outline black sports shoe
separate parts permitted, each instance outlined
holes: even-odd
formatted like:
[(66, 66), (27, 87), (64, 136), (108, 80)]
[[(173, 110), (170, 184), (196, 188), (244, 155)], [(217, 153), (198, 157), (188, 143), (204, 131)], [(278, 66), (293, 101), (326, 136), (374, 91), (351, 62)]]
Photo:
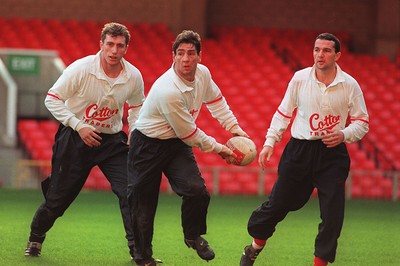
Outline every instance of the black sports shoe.
[[(131, 256), (131, 260), (133, 261), (135, 260), (134, 253), (134, 243), (133, 245), (129, 245), (130, 254)], [(147, 263), (151, 262), (152, 259), (155, 263), (155, 264), (159, 264), (163, 263), (162, 260), (158, 259), (155, 259), (153, 258), (148, 262)], [(140, 265), (142, 264), (137, 264)], [(150, 265), (152, 265), (151, 263)]]
[(157, 264), (161, 264), (162, 262), (161, 260), (152, 258), (151, 259), (140, 261), (142, 262), (136, 262), (138, 266), (156, 266)]
[(25, 256), (30, 257), (39, 257), (41, 254), (42, 243), (36, 242), (28, 242), (25, 252)]
[(257, 257), (262, 250), (263, 249), (256, 249), (251, 246), (253, 245), (249, 245), (244, 248), (244, 252), (242, 254), (240, 262), (240, 266), (252, 266), (254, 263)]
[(190, 247), (196, 250), (200, 258), (207, 261), (214, 259), (215, 255), (215, 254), (211, 248), (206, 240), (200, 236), (193, 240), (185, 239), (184, 241), (186, 245), (190, 248)]
[[(145, 261), (140, 263), (141, 264), (136, 264), (139, 265), (147, 265), (145, 264), (142, 263), (146, 262), (148, 266), (149, 265), (152, 265), (164, 263), (161, 261), (163, 260), (151, 258), (148, 262)], [(133, 245), (129, 245), (129, 248), (132, 262), (133, 261), (135, 261), (134, 252), (134, 243)], [(153, 260), (155, 264), (149, 264), (147, 263), (151, 263)]]

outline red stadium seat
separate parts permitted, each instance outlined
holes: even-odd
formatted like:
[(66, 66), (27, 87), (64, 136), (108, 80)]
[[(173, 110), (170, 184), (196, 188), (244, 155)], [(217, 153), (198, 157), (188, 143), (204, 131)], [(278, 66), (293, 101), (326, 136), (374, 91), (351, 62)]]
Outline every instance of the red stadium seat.
[(56, 133), (60, 125), (60, 123), (54, 120), (42, 120), (44, 121), (39, 121), (39, 126), (41, 130), (49, 140), (53, 141)]

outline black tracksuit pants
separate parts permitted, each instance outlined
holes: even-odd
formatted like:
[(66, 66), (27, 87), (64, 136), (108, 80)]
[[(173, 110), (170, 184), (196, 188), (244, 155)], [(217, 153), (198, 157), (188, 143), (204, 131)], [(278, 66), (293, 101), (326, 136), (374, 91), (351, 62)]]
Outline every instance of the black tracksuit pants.
[(133, 218), (133, 225), (135, 245), (135, 260), (138, 262), (152, 258), (152, 244), (154, 221), (157, 206), (162, 173), (167, 177), (172, 189), (182, 198), (181, 216), (184, 238), (189, 239), (194, 239), (199, 236), (206, 233), (206, 219), (210, 196), (206, 188), (204, 180), (201, 175), (191, 147), (187, 145), (179, 139), (172, 139), (162, 140), (147, 137), (138, 130), (134, 130), (131, 135), (129, 155), (128, 156), (128, 198)]
[(110, 183), (113, 192), (117, 195), (128, 242), (128, 245), (133, 245), (133, 232), (131, 222), (131, 217), (129, 207), (127, 200), (127, 166), (126, 164), (128, 152), (127, 137), (125, 133), (121, 132), (114, 134), (100, 134), (102, 138), (100, 147), (91, 148), (86, 145), (80, 137), (78, 133), (71, 128), (60, 125), (55, 137), (55, 143), (53, 147), (52, 165), (51, 178), (46, 180), (47, 186), (44, 191), (45, 197), (45, 201), (41, 204), (33, 218), (31, 225), (30, 241), (39, 242), (43, 242), (45, 237), (46, 232), (50, 230), (57, 218), (63, 215), (66, 210), (75, 199), (81, 190), (92, 168), (97, 164)]
[(349, 173), (350, 163), (350, 159), (346, 147), (344, 143), (332, 148), (328, 148), (319, 140), (310, 141), (291, 138), (284, 150), (278, 168), (278, 178), (272, 190), (269, 200), (265, 202), (252, 213), (248, 223), (248, 231), (251, 236), (257, 239), (265, 240), (272, 236), (278, 223), (284, 219), (288, 212), (297, 210), (303, 207), (308, 201), (314, 188), (317, 188), (319, 200), (321, 222), (318, 228), (318, 233), (315, 240), (315, 256), (331, 262), (335, 260), (337, 245), (337, 241), (340, 235), (344, 219), (345, 197), (345, 182)]

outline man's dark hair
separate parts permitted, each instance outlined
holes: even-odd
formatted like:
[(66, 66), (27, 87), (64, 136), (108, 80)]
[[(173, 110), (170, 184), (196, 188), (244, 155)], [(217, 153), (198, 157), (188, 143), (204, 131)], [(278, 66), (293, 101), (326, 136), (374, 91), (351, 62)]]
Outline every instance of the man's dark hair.
[(319, 35), (318, 35), (316, 39), (316, 40), (321, 39), (319, 40), (324, 40), (333, 41), (334, 43), (334, 48), (336, 53), (340, 52), (341, 48), (341, 45), (339, 39), (334, 35), (330, 33), (323, 33)]
[(124, 36), (125, 38), (125, 44), (128, 45), (131, 37), (129, 31), (126, 26), (123, 25), (118, 23), (112, 22), (104, 25), (104, 26), (101, 33), (101, 38), (102, 42), (104, 42), (106, 38), (107, 35), (116, 36)]
[(189, 43), (194, 45), (198, 54), (200, 53), (201, 49), (201, 39), (199, 34), (193, 31), (189, 30), (184, 30), (177, 36), (172, 46), (172, 48), (175, 55), (177, 50), (177, 49), (181, 43)]

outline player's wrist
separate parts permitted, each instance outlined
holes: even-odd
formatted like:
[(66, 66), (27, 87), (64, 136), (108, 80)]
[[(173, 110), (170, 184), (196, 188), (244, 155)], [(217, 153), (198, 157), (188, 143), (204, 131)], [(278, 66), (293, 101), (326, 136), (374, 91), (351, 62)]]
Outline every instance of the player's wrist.
[(222, 151), (223, 145), (219, 143), (216, 143), (212, 151), (218, 154)]
[(263, 147), (268, 146), (269, 146), (273, 148), (276, 142), (277, 141), (273, 138), (269, 138), (267, 137), (265, 142), (264, 143)]
[(81, 121), (77, 124), (77, 125), (75, 129), (75, 131), (79, 132), (81, 129), (87, 127), (93, 130), (94, 132), (95, 128), (93, 126), (86, 124)]

